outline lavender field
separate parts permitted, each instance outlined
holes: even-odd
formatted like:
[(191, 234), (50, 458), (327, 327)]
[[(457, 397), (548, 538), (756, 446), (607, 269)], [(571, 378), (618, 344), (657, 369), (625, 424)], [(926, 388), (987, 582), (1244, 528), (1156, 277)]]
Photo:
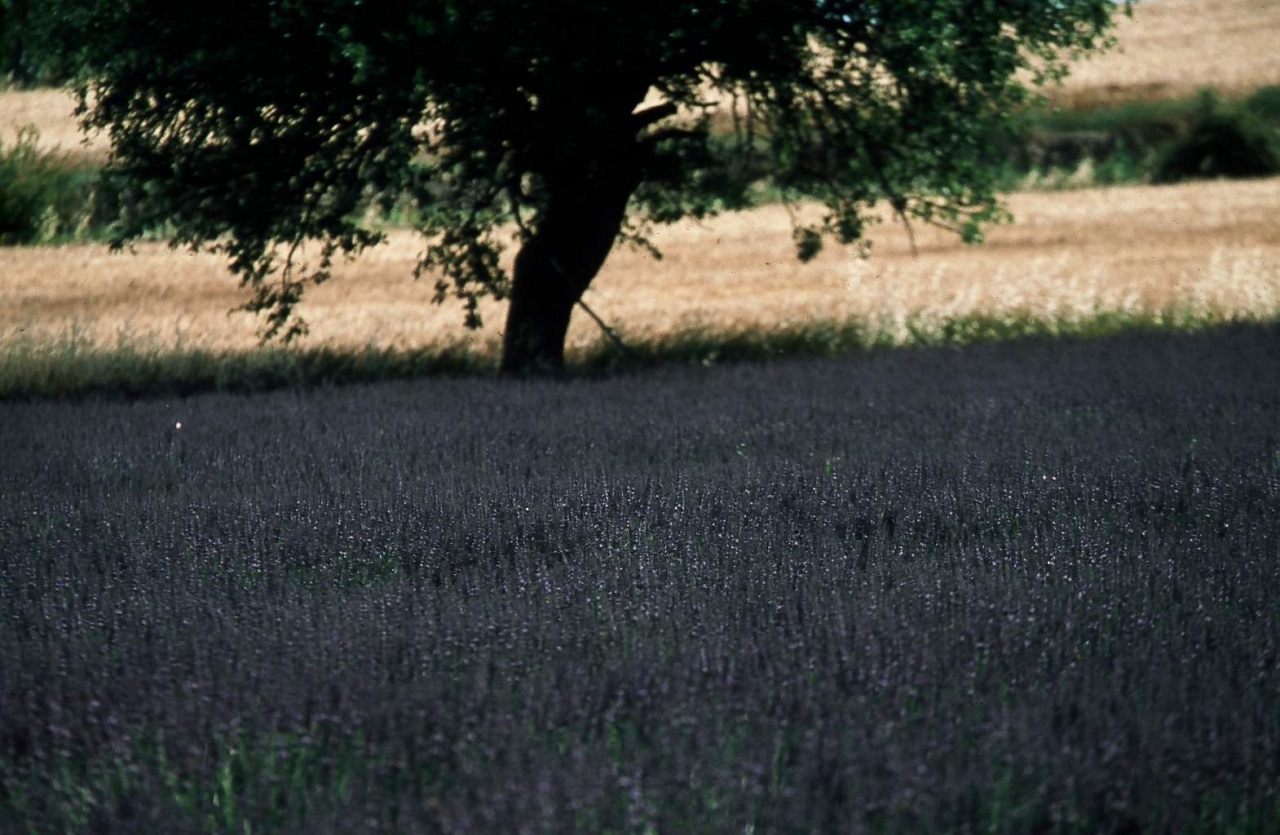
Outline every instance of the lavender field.
[(249, 396), (211, 395), (174, 400), (0, 403), (0, 832), (331, 833), (1280, 832), (1280, 329), (1272, 325), (1079, 341), (1035, 341), (552, 381), (436, 380)]

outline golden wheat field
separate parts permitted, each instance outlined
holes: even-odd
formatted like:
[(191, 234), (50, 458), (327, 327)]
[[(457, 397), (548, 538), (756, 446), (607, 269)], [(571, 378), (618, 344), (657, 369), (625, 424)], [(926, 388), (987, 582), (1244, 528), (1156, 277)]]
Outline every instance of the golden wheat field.
[(74, 96), (65, 89), (0, 90), (0, 144), (9, 145), (15, 141), (20, 130), (33, 127), (39, 134), (39, 145), (49, 148), (57, 148), (66, 153), (83, 154), (103, 158), (107, 155), (108, 144), (105, 137), (100, 135), (86, 138), (81, 132), (74, 114), (76, 103)]
[(1181, 97), (1211, 85), (1227, 96), (1244, 95), (1263, 85), (1280, 84), (1280, 0), (1148, 0), (1134, 4), (1132, 19), (1121, 18), (1117, 30), (1118, 47), (1077, 64), (1062, 88), (1050, 92), (1051, 101), (1064, 107)]
[[(785, 209), (770, 207), (657, 231), (656, 241), (667, 257), (659, 261), (627, 248), (615, 252), (584, 300), (625, 335), (652, 337), (690, 328), (774, 327), (814, 320), (863, 318), (892, 332), (910, 318), (1020, 314), (1066, 320), (1103, 310), (1135, 313), (1177, 307), (1228, 318), (1276, 314), (1280, 306), (1280, 179), (1016, 194), (1008, 200), (1017, 222), (994, 229), (983, 247), (965, 247), (943, 231), (916, 229), (918, 253), (913, 255), (904, 229), (891, 219), (875, 228), (870, 259), (831, 249), (807, 265), (795, 261)], [(83, 338), (108, 346), (119, 338), (246, 349), (256, 344), (257, 321), (247, 313), (227, 313), (245, 297), (219, 259), (146, 243), (133, 254), (110, 254), (102, 244), (0, 250), (0, 334), (45, 337), (75, 331)], [(387, 243), (340, 270), (330, 283), (311, 289), (299, 312), (312, 326), (306, 344), (416, 346), (464, 339), (490, 345), (501, 334), (501, 308), (486, 307), (486, 327), (476, 334), (465, 331), (457, 304), (431, 305), (431, 281), (410, 278), (420, 244), (411, 232), (395, 230)], [(579, 313), (571, 330), (570, 343), (583, 346), (600, 338), (595, 326)]]

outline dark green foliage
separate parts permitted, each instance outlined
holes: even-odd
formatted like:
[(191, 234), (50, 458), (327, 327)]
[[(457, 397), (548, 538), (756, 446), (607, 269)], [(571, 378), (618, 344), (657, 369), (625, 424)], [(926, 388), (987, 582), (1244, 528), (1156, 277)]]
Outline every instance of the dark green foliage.
[(63, 153), (41, 149), (37, 144), (38, 136), (31, 130), (23, 130), (9, 144), (0, 138), (0, 245), (33, 244), (62, 240), (89, 229), (101, 230), (110, 202), (100, 196), (100, 174), (95, 164)]
[(1199, 112), (1202, 100), (1198, 97), (1185, 97), (1132, 102), (1079, 109), (1048, 109), (1034, 110), (1025, 117), (1031, 128), (1048, 133), (1104, 133), (1136, 145), (1152, 146), (1177, 136)]
[(22, 87), (63, 84), (75, 76), (80, 67), (79, 51), (69, 44), (58, 42), (56, 36), (50, 36), (49, 0), (0, 0), (0, 88), (12, 85)]
[(1243, 101), (1243, 105), (1246, 110), (1258, 118), (1268, 123), (1273, 127), (1280, 128), (1280, 83), (1260, 88)]
[[(1083, 163), (1091, 166), (1090, 184), (1103, 185), (1126, 182), (1165, 181), (1218, 176), (1263, 176), (1280, 170), (1272, 167), (1280, 129), (1280, 87), (1265, 87), (1242, 99), (1223, 102), (1212, 89), (1193, 97), (1128, 103), (1117, 106), (1075, 110), (1031, 110), (1019, 116), (1019, 125), (1011, 137), (992, 139), (991, 165), (1002, 171), (1004, 188), (1015, 188), (1031, 173), (1067, 182)], [(1234, 170), (1256, 172), (1248, 175), (1229, 174)]]
[(0, 831), (52, 833), (691, 832), (1275, 833), (1280, 826), (1280, 585), (1280, 331), (1273, 325), (1210, 332), (883, 353), (864, 358), (677, 370), (598, 381), (435, 381), (254, 397), (216, 395), (164, 402), (0, 405)]
[(31, 25), (28, 0), (0, 0), (0, 86), (9, 83), (25, 84), (36, 81), (42, 73), (31, 49)]
[[(55, 0), (49, 6), (61, 42), (89, 69), (87, 122), (112, 131), (119, 174), (147, 190), (131, 195), (121, 240), (170, 222), (177, 243), (222, 249), (254, 294), (248, 308), (268, 313), (266, 335), (299, 333), (290, 313), (308, 282), (326, 279), (332, 257), (360, 251), (379, 238), (363, 224), (368, 207), (413, 205), (427, 241), (422, 266), (440, 278), (436, 298), (461, 298), (474, 325), (479, 297), (512, 293), (505, 349), (557, 364), (564, 345), (557, 335), (615, 239), (643, 240), (647, 226), (740, 205), (743, 171), (763, 155), (780, 188), (825, 200), (831, 215), (811, 232), (847, 244), (862, 235), (870, 202), (887, 194), (906, 216), (948, 227), (975, 241), (983, 224), (998, 217), (992, 172), (982, 163), (988, 136), (1028, 97), (1022, 79), (1058, 76), (1064, 56), (1105, 44), (1115, 5), (1107, 0), (1055, 0), (976, 4), (962, 0), (759, 2), (472, 0), (372, 4), (346, 0), (172, 3), (165, 0)], [(735, 154), (722, 154), (708, 135), (704, 101), (709, 92), (739, 101)], [(289, 257), (306, 238), (326, 241), (324, 256), (308, 266)], [(520, 253), (512, 283), (498, 260), (512, 228)], [(808, 253), (815, 238), (799, 238)]]
[(1212, 93), (1204, 93), (1196, 118), (1187, 133), (1170, 143), (1159, 158), (1154, 175), (1155, 181), (1165, 183), (1197, 178), (1234, 178), (1267, 176), (1280, 174), (1280, 130), (1252, 114), (1250, 107), (1226, 108)]
[(0, 81), (19, 78), (26, 75), (23, 44), (23, 28), (26, 16), (24, 0), (0, 0)]

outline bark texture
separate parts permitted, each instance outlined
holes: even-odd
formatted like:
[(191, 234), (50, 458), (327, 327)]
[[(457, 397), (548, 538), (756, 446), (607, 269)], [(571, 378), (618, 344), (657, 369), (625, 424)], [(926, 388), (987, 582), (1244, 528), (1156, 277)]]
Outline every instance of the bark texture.
[(565, 338), (573, 309), (604, 263), (621, 228), (629, 199), (639, 184), (639, 174), (622, 169), (605, 175), (585, 175), (548, 178), (548, 207), (530, 238), (526, 241), (515, 258), (510, 301), (503, 339), (502, 373), (507, 374), (556, 373), (563, 369)]

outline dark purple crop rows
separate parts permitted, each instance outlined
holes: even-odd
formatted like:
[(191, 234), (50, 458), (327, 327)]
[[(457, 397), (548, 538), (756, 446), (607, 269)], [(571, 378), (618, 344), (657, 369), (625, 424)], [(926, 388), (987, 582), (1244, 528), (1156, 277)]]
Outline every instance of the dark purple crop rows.
[(1076, 343), (1031, 343), (557, 382), (438, 381), (251, 397), (207, 396), (175, 402), (0, 404), (0, 832), (440, 832), (1276, 832), (1280, 816), (1280, 329), (1242, 327), (1196, 336), (1150, 335)]

